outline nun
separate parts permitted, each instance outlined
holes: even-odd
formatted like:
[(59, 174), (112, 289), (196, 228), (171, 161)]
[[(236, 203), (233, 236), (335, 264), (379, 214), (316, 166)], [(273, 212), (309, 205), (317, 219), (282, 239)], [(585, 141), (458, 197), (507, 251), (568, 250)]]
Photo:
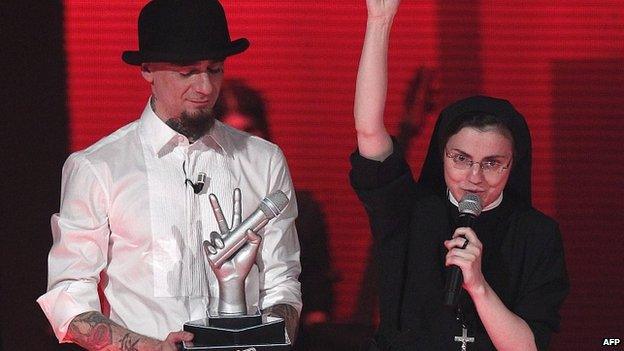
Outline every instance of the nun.
[[(474, 96), (462, 99), (443, 109), (436, 123), (420, 176), (416, 181), (396, 141), (388, 134), (383, 121), (387, 84), (387, 55), (390, 29), (400, 0), (367, 0), (368, 19), (357, 79), (354, 112), (358, 148), (351, 156), (350, 180), (369, 217), (379, 272), (380, 325), (369, 346), (369, 350), (545, 350), (560, 324), (559, 310), (569, 290), (561, 236), (557, 222), (534, 208), (531, 201), (531, 137), (525, 119), (508, 100), (485, 96)], [(465, 199), (473, 199), (478, 209), (468, 227), (459, 209)], [(449, 286), (453, 270), (460, 276), (459, 288), (452, 301), (448, 302)]]

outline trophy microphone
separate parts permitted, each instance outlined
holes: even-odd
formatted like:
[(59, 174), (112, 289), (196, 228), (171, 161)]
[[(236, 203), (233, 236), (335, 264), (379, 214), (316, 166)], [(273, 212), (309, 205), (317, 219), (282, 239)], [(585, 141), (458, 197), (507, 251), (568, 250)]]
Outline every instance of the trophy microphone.
[[(479, 216), (482, 211), (482, 205), (479, 197), (475, 194), (471, 193), (467, 193), (462, 198), (458, 205), (459, 214), (457, 227), (468, 227), (472, 228), (475, 219)], [(461, 269), (457, 265), (452, 265), (447, 270), (447, 276), (444, 300), (444, 305), (453, 307), (456, 306), (460, 295), (460, 290), (463, 280)]]
[(208, 258), (215, 267), (219, 267), (235, 253), (241, 247), (246, 243), (247, 234), (246, 232), (250, 229), (256, 233), (266, 225), (268, 221), (281, 213), (289, 202), (288, 197), (281, 191), (277, 191), (264, 198), (260, 203), (257, 209), (238, 226), (228, 233), (223, 239), (223, 243), (222, 248), (218, 248), (210, 247), (214, 250), (209, 249), (205, 240), (204, 244)]

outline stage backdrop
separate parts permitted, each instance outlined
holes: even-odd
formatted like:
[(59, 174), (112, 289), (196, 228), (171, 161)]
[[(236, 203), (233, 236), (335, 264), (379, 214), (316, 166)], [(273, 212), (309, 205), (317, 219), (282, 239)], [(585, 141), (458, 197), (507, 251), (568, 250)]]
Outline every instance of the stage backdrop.
[[(389, 85), (387, 120), (391, 130), (395, 131), (401, 114), (404, 91), (415, 70), (422, 65), (437, 67), (442, 104), (477, 92), (507, 98), (527, 117), (534, 140), (534, 205), (561, 222), (573, 292), (564, 307), (562, 332), (555, 338), (553, 350), (599, 349), (604, 338), (624, 338), (622, 259), (623, 246), (621, 237), (624, 164), (621, 139), (624, 135), (623, 86), (624, 0), (600, 1), (437, 1), (404, 1), (395, 22), (390, 50)], [(368, 222), (348, 183), (348, 157), (355, 145), (352, 117), (354, 84), (365, 24), (365, 1), (315, 1), (223, 0), (229, 20), (232, 38), (246, 37), (252, 42), (249, 51), (227, 60), (226, 77), (240, 77), (264, 93), (269, 105), (269, 114), (275, 142), (285, 151), (296, 188), (311, 190), (323, 206), (329, 228), (331, 257), (338, 276), (334, 316), (337, 321), (350, 321), (358, 304), (354, 297), (360, 292), (370, 244)], [(137, 47), (136, 18), (145, 1), (91, 1), (65, 0), (65, 17), (71, 150), (80, 150), (139, 116), (150, 93), (137, 68), (121, 63), (120, 52)], [(417, 175), (434, 121), (429, 119), (410, 149), (410, 160)]]

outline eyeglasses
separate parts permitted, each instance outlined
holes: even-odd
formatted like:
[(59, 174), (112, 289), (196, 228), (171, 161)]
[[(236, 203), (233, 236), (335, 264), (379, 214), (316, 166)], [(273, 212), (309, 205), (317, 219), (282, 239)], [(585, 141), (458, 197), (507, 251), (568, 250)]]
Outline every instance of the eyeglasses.
[(470, 159), (465, 155), (460, 153), (452, 153), (445, 150), (446, 157), (450, 158), (453, 162), (453, 166), (457, 169), (464, 170), (471, 169), (474, 164), (478, 164), (480, 168), (484, 173), (497, 174), (503, 173), (507, 169), (508, 169), (511, 163), (511, 158), (506, 166), (499, 162), (494, 160), (477, 162)]

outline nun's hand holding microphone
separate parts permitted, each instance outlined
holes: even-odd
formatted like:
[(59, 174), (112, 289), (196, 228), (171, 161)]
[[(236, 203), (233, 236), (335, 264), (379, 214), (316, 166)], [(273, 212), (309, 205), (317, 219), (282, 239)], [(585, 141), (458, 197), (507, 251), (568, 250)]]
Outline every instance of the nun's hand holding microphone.
[(476, 289), (483, 288), (486, 284), (481, 268), (481, 263), (483, 246), (473, 229), (466, 227), (458, 227), (454, 233), (452, 239), (443, 242), (448, 251), (445, 263), (446, 266), (456, 265), (461, 269), (463, 278), (463, 288), (470, 293)]

